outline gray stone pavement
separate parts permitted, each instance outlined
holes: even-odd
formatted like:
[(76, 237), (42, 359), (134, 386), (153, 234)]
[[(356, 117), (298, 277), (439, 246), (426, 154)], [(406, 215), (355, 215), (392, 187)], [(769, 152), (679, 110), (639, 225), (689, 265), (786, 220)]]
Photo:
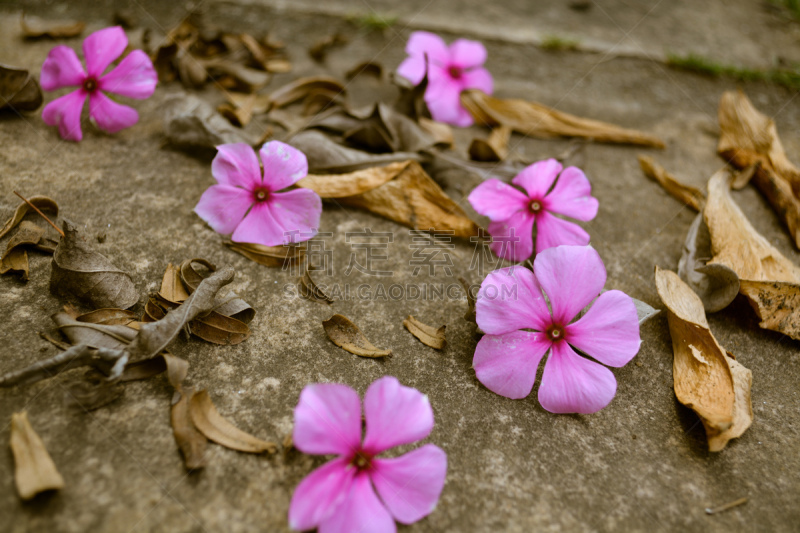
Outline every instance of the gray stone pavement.
[[(742, 300), (708, 318), (716, 338), (753, 372), (754, 423), (747, 433), (719, 454), (707, 453), (702, 427), (693, 413), (677, 403), (672, 390), (672, 356), (666, 317), (658, 316), (642, 328), (643, 349), (629, 366), (614, 371), (620, 386), (611, 406), (592, 416), (556, 416), (541, 409), (534, 396), (514, 402), (482, 388), (470, 367), (476, 340), (473, 327), (462, 319), (465, 301), (339, 301), (330, 306), (285, 297), (284, 287), (295, 282), (291, 274), (257, 265), (221, 246), (221, 239), (191, 212), (198, 198), (212, 182), (209, 156), (165, 148), (158, 107), (178, 86), (166, 85), (152, 99), (136, 104), (142, 120), (133, 128), (109, 137), (87, 125), (81, 144), (64, 142), (35, 115), (0, 116), (0, 219), (17, 205), (11, 191), (57, 197), (64, 213), (91, 234), (106, 233), (99, 250), (130, 271), (141, 294), (155, 289), (167, 263), (197, 256), (236, 267), (235, 289), (257, 309), (252, 338), (235, 347), (215, 347), (196, 340), (178, 342), (172, 351), (190, 362), (190, 382), (209, 391), (221, 412), (258, 437), (279, 440), (292, 429), (292, 410), (304, 384), (317, 381), (344, 381), (363, 393), (370, 382), (388, 373), (429, 395), (437, 423), (429, 440), (449, 453), (448, 479), (438, 507), (427, 519), (400, 531), (795, 531), (800, 517), (800, 442), (800, 353), (797, 342), (758, 328), (755, 316)], [(635, 155), (646, 152), (687, 183), (700, 187), (722, 163), (715, 155), (717, 103), (722, 91), (742, 87), (760, 110), (774, 116), (790, 159), (800, 161), (800, 100), (790, 90), (763, 83), (738, 84), (670, 70), (657, 61), (605, 54), (544, 52), (532, 44), (545, 34), (582, 34), (613, 47), (621, 38), (615, 25), (632, 35), (618, 47), (639, 45), (648, 54), (690, 49), (739, 64), (759, 64), (781, 54), (793, 58), (796, 27), (751, 2), (603, 2), (581, 14), (554, 2), (433, 2), (415, 19), (425, 0), (395, 4), (372, 2), (282, 3), (205, 0), (200, 7), (223, 29), (273, 33), (287, 43), (296, 70), (275, 82), (310, 73), (340, 73), (361, 60), (376, 59), (391, 69), (402, 60), (404, 43), (413, 28), (439, 28), (448, 41), (464, 33), (485, 36), (498, 95), (531, 98), (565, 111), (651, 131), (667, 141), (663, 151), (588, 144), (571, 159), (589, 175), (601, 210), (587, 228), (608, 269), (608, 284), (661, 309), (652, 279), (654, 265), (674, 269), (693, 214), (640, 174)], [(129, 385), (123, 398), (90, 414), (65, 405), (65, 386), (75, 376), (65, 375), (36, 385), (0, 391), (0, 443), (7, 442), (10, 413), (26, 408), (64, 477), (67, 487), (54, 497), (22, 505), (13, 488), (13, 462), (8, 452), (0, 464), (0, 528), (4, 531), (285, 531), (288, 501), (298, 482), (324, 459), (300, 455), (253, 456), (210, 445), (209, 467), (187, 476), (169, 426), (170, 387), (163, 376)], [(56, 353), (37, 333), (53, 329), (49, 317), (62, 303), (48, 292), (49, 258), (35, 255), (29, 283), (0, 277), (0, 372)], [(386, 264), (396, 273), (390, 283), (451, 284), (455, 277), (412, 275), (409, 231), (389, 221), (358, 211), (326, 207), (321, 227), (332, 233), (335, 284), (390, 284), (365, 275), (344, 276), (350, 250), (343, 234), (366, 227), (395, 234)], [(351, 317), (378, 346), (393, 348), (394, 357), (386, 361), (362, 360), (334, 346), (325, 336), (320, 323), (335, 312)], [(16, 4), (0, 13), (0, 62), (38, 70), (53, 42), (24, 43), (19, 37)], [(758, 230), (791, 259), (800, 257), (760, 193), (748, 188), (733, 195)], [(90, 18), (92, 30), (106, 25), (114, 6), (109, 1), (62, 4), (27, 2), (24, 7), (33, 14)], [(448, 348), (440, 354), (422, 345), (401, 327), (408, 313), (428, 323), (447, 323)], [(150, 1), (125, 4), (137, 10), (144, 26), (168, 28), (183, 15), (185, 6)], [(391, 9), (401, 20), (383, 33), (358, 31), (342, 15)], [(338, 31), (352, 35), (351, 43), (332, 52), (325, 67), (312, 63), (304, 50), (318, 38)], [(532, 159), (555, 156), (571, 146), (567, 140), (545, 141), (513, 137), (514, 150)], [(454, 273), (478, 282), (481, 277), (468, 269), (474, 247), (469, 242), (457, 242)], [(462, 203), (475, 181), (466, 176), (448, 183), (448, 192)], [(703, 509), (745, 496), (747, 505), (709, 517)], [(483, 133), (477, 128), (457, 136), (462, 152), (473, 135)]]

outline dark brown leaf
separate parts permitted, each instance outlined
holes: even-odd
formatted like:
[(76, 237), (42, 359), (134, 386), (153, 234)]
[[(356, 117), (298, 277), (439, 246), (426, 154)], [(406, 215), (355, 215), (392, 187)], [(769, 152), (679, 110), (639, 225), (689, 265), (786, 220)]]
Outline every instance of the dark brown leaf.
[[(4, 237), (8, 233), (21, 222), (28, 213), (33, 211), (27, 203), (22, 202), (17, 208), (11, 218), (5, 223), (0, 231), (0, 238)], [(48, 197), (44, 196), (34, 196), (28, 199), (30, 203), (37, 207), (40, 211), (49, 212), (57, 216), (58, 212), (58, 206), (56, 202)]]
[(38, 83), (35, 78), (31, 76), (27, 70), (17, 68), (0, 64), (0, 110), (12, 108), (18, 111), (34, 111), (40, 107), (43, 101), (43, 95)]
[(69, 298), (75, 298), (93, 308), (129, 308), (138, 301), (138, 295), (130, 275), (120, 270), (104, 256), (93, 249), (89, 242), (80, 235), (76, 227), (65, 220), (62, 226), (65, 234), (55, 251), (52, 262), (50, 289), (56, 295)]
[(190, 414), (195, 427), (209, 439), (228, 448), (249, 453), (275, 453), (277, 449), (276, 443), (262, 440), (237, 428), (233, 425), (218, 412), (206, 390), (201, 390), (194, 394), (190, 402)]
[(310, 276), (310, 273), (307, 269), (298, 282), (298, 290), (301, 296), (312, 301), (329, 304), (334, 301), (320, 288), (316, 284)]
[(445, 336), (446, 324), (438, 328), (424, 324), (411, 315), (403, 321), (403, 324), (409, 332), (417, 338), (424, 344), (438, 350), (442, 350), (446, 345), (446, 340)]
[[(255, 310), (242, 299), (232, 293), (228, 293), (224, 295), (218, 294), (213, 311), (220, 315), (231, 318), (245, 324), (250, 322), (255, 317)], [(215, 266), (206, 260), (199, 258), (183, 261), (180, 267), (180, 278), (186, 292), (191, 293), (194, 291), (201, 281), (216, 270)], [(205, 273), (199, 272), (195, 266), (195, 263), (204, 267)], [(230, 326), (235, 328), (239, 326)]]
[(338, 79), (326, 76), (313, 76), (301, 78), (289, 83), (274, 91), (270, 95), (271, 107), (281, 108), (301, 100), (305, 99), (308, 95), (321, 90), (343, 95), (346, 91), (344, 86)]
[(38, 434), (33, 430), (27, 416), (27, 412), (12, 413), (10, 445), (14, 457), (15, 467), (15, 482), (18, 494), (24, 500), (29, 500), (41, 492), (63, 488), (64, 482), (53, 461)]
[(472, 141), (468, 150), (469, 155), (472, 160), (484, 162), (497, 162), (505, 159), (508, 154), (508, 145), (511, 134), (511, 129), (503, 125), (493, 128), (487, 140), (477, 138)]
[(184, 458), (184, 464), (189, 471), (201, 468), (206, 465), (206, 456), (207, 440), (205, 436), (199, 432), (192, 421), (190, 411), (191, 400), (195, 393), (193, 388), (182, 386), (188, 372), (189, 364), (185, 360), (172, 356), (157, 357), (163, 361), (168, 372), (168, 379), (175, 391), (172, 402), (170, 414), (171, 424), (175, 440)]
[(85, 23), (80, 21), (61, 21), (55, 20), (51, 21), (47, 21), (37, 17), (26, 16), (23, 14), (20, 19), (20, 23), (23, 35), (26, 39), (35, 39), (43, 37), (57, 39), (75, 37), (79, 36), (85, 28)]
[(372, 344), (355, 324), (347, 318), (340, 314), (336, 314), (322, 323), (326, 333), (330, 340), (338, 346), (349, 352), (362, 357), (375, 358), (390, 356), (392, 355), (391, 350), (383, 350), (376, 347)]
[(238, 344), (249, 338), (251, 332), (248, 326), (242, 322), (236, 319), (222, 315), (212, 310), (209, 314), (197, 318), (189, 323), (189, 328), (192, 334), (197, 336), (204, 340), (215, 344), (226, 345), (233, 345)]
[(20, 225), (19, 230), (12, 237), (7, 244), (5, 253), (0, 261), (0, 274), (13, 273), (20, 273), (22, 280), (27, 281), (29, 277), (29, 266), (27, 252), (24, 248), (34, 246), (38, 244), (44, 235), (44, 229), (41, 227), (29, 221), (23, 221)]
[(189, 294), (184, 287), (181, 277), (181, 271), (180, 267), (169, 263), (163, 277), (160, 289), (158, 295), (165, 300), (172, 303), (179, 304), (184, 302), (188, 298)]

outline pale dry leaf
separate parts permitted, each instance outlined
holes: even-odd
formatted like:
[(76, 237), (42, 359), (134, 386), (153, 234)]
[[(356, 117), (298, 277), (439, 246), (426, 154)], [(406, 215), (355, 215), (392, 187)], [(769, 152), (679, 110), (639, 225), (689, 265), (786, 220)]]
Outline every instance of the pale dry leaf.
[(49, 38), (56, 39), (76, 37), (82, 33), (86, 26), (85, 22), (79, 21), (45, 20), (38, 17), (31, 17), (24, 14), (20, 17), (20, 24), (23, 36), (28, 39)]
[(445, 336), (446, 324), (438, 328), (423, 323), (411, 315), (403, 321), (404, 327), (424, 344), (435, 349), (440, 350), (444, 349), (446, 345), (446, 340)]
[(206, 390), (202, 390), (195, 393), (190, 400), (190, 414), (195, 427), (209, 439), (228, 448), (249, 453), (274, 453), (278, 450), (276, 444), (260, 439), (235, 427), (218, 412)]
[(40, 437), (33, 429), (27, 417), (27, 412), (12, 413), (10, 445), (15, 464), (15, 482), (19, 496), (24, 500), (28, 500), (42, 492), (52, 490), (61, 490), (64, 486), (64, 481)]
[(705, 426), (710, 452), (721, 451), (730, 439), (740, 436), (752, 424), (752, 409), (750, 402), (751, 373), (720, 347), (709, 328), (701, 299), (675, 273), (655, 267), (656, 288), (661, 299), (666, 306), (674, 356), (673, 363), (674, 390), (679, 401), (696, 412)]
[(684, 184), (679, 181), (651, 158), (647, 156), (639, 155), (638, 159), (641, 169), (645, 175), (660, 184), (665, 191), (679, 201), (697, 211), (701, 211), (705, 202), (705, 194), (700, 190), (694, 187)]
[(336, 314), (322, 323), (326, 333), (330, 340), (338, 346), (349, 352), (362, 357), (375, 358), (391, 356), (391, 350), (383, 350), (376, 347), (372, 344), (355, 324), (347, 318), (340, 314)]
[(538, 103), (517, 99), (503, 99), (491, 96), (477, 89), (471, 89), (461, 92), (461, 104), (467, 109), (478, 124), (493, 127), (503, 125), (523, 135), (546, 138), (555, 137), (580, 137), (600, 142), (628, 144), (660, 148), (665, 148), (663, 141), (653, 135), (603, 122), (579, 117), (558, 111)]

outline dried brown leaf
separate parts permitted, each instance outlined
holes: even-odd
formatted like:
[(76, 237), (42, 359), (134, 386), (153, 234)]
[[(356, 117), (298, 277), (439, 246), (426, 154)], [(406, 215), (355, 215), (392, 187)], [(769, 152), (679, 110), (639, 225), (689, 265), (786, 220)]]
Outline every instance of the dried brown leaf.
[(246, 126), (251, 120), (258, 104), (258, 95), (254, 94), (240, 95), (236, 93), (227, 93), (228, 101), (217, 108), (218, 112), (227, 119), (235, 126), (240, 127)]
[(409, 227), (421, 230), (453, 231), (455, 237), (469, 237), (478, 234), (478, 226), (469, 219), (461, 207), (446, 195), (417, 162), (407, 161), (341, 175), (310, 175), (298, 182), (298, 186), (314, 190), (323, 198), (336, 198), (338, 204), (361, 208), (382, 216)]
[(263, 71), (250, 68), (241, 64), (223, 59), (214, 59), (200, 62), (210, 76), (227, 89), (250, 93), (254, 92), (268, 84), (271, 80), (271, 74)]
[(453, 146), (454, 142), (453, 130), (449, 125), (444, 123), (435, 121), (425, 117), (420, 117), (417, 119), (419, 125), (433, 140), (434, 146), (442, 148), (448, 148)]
[(47, 38), (57, 39), (75, 37), (79, 36), (85, 28), (86, 24), (80, 21), (74, 21), (44, 20), (40, 18), (27, 16), (23, 14), (20, 19), (20, 23), (23, 36), (28, 39)]
[(349, 42), (349, 38), (339, 33), (338, 33), (318, 39), (310, 48), (308, 52), (312, 59), (318, 62), (322, 62), (325, 60), (327, 53), (331, 51), (334, 48), (343, 46)]
[(464, 315), (464, 319), (470, 322), (476, 323), (476, 303), (475, 296), (477, 292), (472, 290), (473, 286), (468, 283), (463, 277), (459, 277), (458, 280), (464, 289), (467, 299), (468, 308)]
[[(5, 223), (0, 231), (0, 238), (4, 237), (8, 233), (21, 222), (26, 215), (33, 210), (26, 202), (22, 202), (17, 208), (11, 218)], [(50, 211), (54, 215), (58, 215), (58, 204), (50, 198), (45, 196), (33, 196), (27, 200), (41, 211), (46, 212)]]
[(58, 490), (64, 487), (64, 481), (38, 434), (34, 431), (27, 417), (27, 412), (12, 413), (10, 444), (15, 463), (15, 481), (18, 493), (23, 500), (28, 500), (42, 492), (50, 490)]
[(82, 344), (96, 348), (105, 348), (117, 350), (123, 350), (133, 339), (138, 334), (137, 330), (126, 325), (110, 325), (82, 322), (64, 312), (54, 314), (51, 318), (73, 346)]
[(669, 194), (679, 201), (697, 211), (701, 211), (705, 202), (705, 194), (700, 190), (694, 187), (684, 184), (679, 181), (651, 158), (647, 156), (639, 155), (638, 159), (640, 167), (645, 175), (660, 184), (665, 190)]
[(674, 389), (679, 401), (696, 412), (705, 427), (710, 451), (721, 451), (730, 439), (741, 436), (752, 422), (753, 417), (750, 399), (751, 372), (720, 347), (710, 331), (701, 300), (675, 273), (656, 267), (655, 274), (657, 290), (662, 301), (668, 309), (668, 319), (674, 354), (673, 367)]
[[(249, 323), (255, 317), (255, 310), (245, 301), (232, 293), (227, 293), (224, 295), (217, 294), (213, 312), (224, 317), (229, 317), (243, 324)], [(206, 260), (199, 258), (195, 258), (184, 261), (179, 268), (181, 281), (186, 292), (191, 293), (198, 287), (200, 283), (212, 273), (216, 271), (216, 267)], [(195, 264), (201, 265), (205, 268), (206, 272), (202, 273), (197, 270)], [(239, 326), (229, 324), (235, 331), (239, 331)]]
[(281, 246), (269, 247), (258, 244), (227, 241), (224, 244), (234, 251), (262, 265), (270, 267), (287, 267), (298, 264), (305, 258), (305, 249), (297, 246)]
[(307, 299), (321, 303), (331, 304), (333, 301), (313, 280), (310, 275), (310, 273), (307, 269), (298, 282), (298, 290), (301, 296)]
[(336, 314), (322, 323), (326, 333), (330, 340), (338, 346), (349, 352), (362, 357), (375, 358), (391, 356), (391, 350), (383, 350), (376, 347), (372, 344), (355, 324), (347, 318), (340, 314)]
[(175, 146), (188, 147), (214, 148), (221, 144), (244, 142), (250, 144), (245, 134), (233, 126), (211, 106), (194, 95), (186, 93), (172, 96), (165, 100), (162, 109), (164, 120), (164, 129), (167, 140)]
[(369, 60), (356, 64), (345, 73), (345, 77), (350, 80), (360, 76), (371, 76), (377, 78), (379, 81), (383, 76), (383, 69), (382, 64)]
[(27, 281), (29, 277), (29, 265), (26, 247), (32, 247), (38, 244), (41, 240), (44, 234), (43, 228), (29, 221), (23, 221), (18, 230), (11, 238), (7, 244), (5, 252), (0, 260), (0, 274), (13, 273), (20, 273), (22, 280)]
[(183, 303), (190, 295), (184, 287), (181, 277), (181, 271), (180, 267), (169, 263), (164, 274), (158, 296), (169, 302), (177, 304)]
[(277, 449), (276, 443), (262, 440), (237, 428), (233, 425), (218, 412), (206, 390), (201, 390), (194, 394), (190, 401), (190, 414), (195, 427), (209, 439), (228, 448), (249, 453), (275, 453)]
[(511, 134), (511, 128), (502, 125), (492, 129), (491, 133), (486, 140), (478, 138), (473, 139), (468, 150), (470, 158), (475, 161), (488, 162), (497, 162), (505, 159), (508, 155), (508, 145)]
[(403, 324), (409, 332), (417, 338), (424, 344), (438, 350), (442, 350), (446, 345), (446, 340), (445, 335), (446, 325), (436, 328), (423, 323), (411, 315), (403, 321)]
[(402, 152), (382, 154), (374, 154), (351, 148), (338, 144), (319, 131), (307, 130), (294, 135), (288, 142), (294, 147), (306, 154), (309, 166), (309, 172), (316, 173), (345, 173), (395, 162), (411, 160), (421, 160), (420, 154), (409, 152)]
[(18, 111), (34, 111), (40, 107), (43, 101), (43, 96), (39, 85), (35, 78), (31, 76), (28, 70), (22, 69), (0, 64), (0, 110), (11, 108)]
[(663, 141), (649, 134), (590, 119), (586, 119), (558, 111), (540, 104), (519, 99), (502, 99), (490, 96), (477, 89), (472, 89), (461, 92), (461, 103), (470, 113), (478, 124), (494, 127), (502, 124), (523, 135), (546, 138), (555, 137), (579, 137), (601, 142), (629, 144), (661, 148), (665, 147)]
[(102, 308), (80, 315), (75, 318), (78, 322), (106, 325), (114, 325), (127, 326), (133, 329), (137, 329), (136, 323), (138, 322), (138, 318), (136, 314), (131, 311), (117, 308)]
[(196, 393), (192, 387), (182, 388), (176, 391), (173, 400), (170, 413), (170, 420), (175, 440), (183, 456), (185, 466), (189, 471), (203, 468), (207, 463), (206, 457), (207, 439), (195, 426), (192, 420), (190, 409), (192, 399)]
[(335, 78), (327, 76), (312, 76), (298, 79), (291, 82), (274, 91), (270, 95), (271, 106), (277, 108), (284, 107), (301, 100), (305, 99), (308, 95), (321, 90), (343, 95), (345, 94), (346, 90), (343, 84)]
[(202, 339), (215, 344), (226, 345), (233, 345), (238, 344), (249, 338), (251, 331), (247, 325), (237, 319), (225, 316), (213, 311), (206, 315), (199, 317), (189, 323), (189, 328), (191, 333)]
[(78, 381), (67, 386), (68, 403), (77, 406), (86, 411), (92, 411), (109, 404), (119, 398), (124, 394), (124, 387), (117, 382), (102, 381)]

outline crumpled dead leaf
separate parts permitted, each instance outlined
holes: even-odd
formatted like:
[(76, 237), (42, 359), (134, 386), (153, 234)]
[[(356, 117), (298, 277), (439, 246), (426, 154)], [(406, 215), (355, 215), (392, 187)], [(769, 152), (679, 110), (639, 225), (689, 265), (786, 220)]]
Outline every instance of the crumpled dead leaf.
[(65, 235), (58, 244), (53, 257), (51, 268), (50, 291), (57, 295), (68, 298), (75, 298), (93, 308), (129, 308), (138, 301), (138, 295), (130, 275), (116, 267), (111, 261), (95, 250), (81, 235), (73, 224), (65, 220), (62, 225)]
[(674, 354), (673, 367), (674, 389), (679, 401), (696, 412), (705, 426), (710, 452), (721, 451), (731, 439), (741, 436), (752, 423), (753, 417), (750, 395), (752, 375), (750, 371), (734, 359), (733, 355), (721, 348), (710, 331), (700, 298), (673, 272), (656, 267), (655, 274), (657, 292), (668, 309), (668, 319)]
[(311, 76), (297, 79), (277, 89), (269, 94), (268, 99), (269, 104), (267, 109), (276, 108), (281, 108), (302, 100), (319, 93), (326, 93), (334, 98), (346, 94), (346, 88), (338, 79), (327, 76)]
[(376, 347), (372, 344), (355, 324), (347, 318), (340, 314), (336, 314), (322, 323), (328, 337), (333, 343), (349, 352), (362, 357), (375, 358), (390, 356), (392, 355), (391, 350), (383, 350)]
[[(28, 203), (22, 202), (17, 208), (12, 216), (0, 229), (0, 239), (7, 234), (23, 220), (23, 219), (32, 209)], [(50, 212), (57, 217), (58, 213), (58, 204), (50, 198), (45, 196), (33, 196), (27, 200), (41, 211), (46, 212)]]
[(305, 257), (305, 248), (301, 246), (280, 246), (268, 247), (263, 245), (252, 243), (242, 243), (230, 241), (223, 242), (227, 247), (236, 252), (259, 264), (270, 267), (288, 267), (299, 264)]
[(23, 221), (20, 225), (19, 230), (12, 237), (7, 244), (5, 252), (0, 260), (0, 274), (13, 273), (20, 273), (23, 281), (29, 280), (29, 265), (26, 247), (34, 246), (38, 244), (44, 235), (44, 228), (28, 221)]
[(744, 169), (754, 168), (750, 178), (767, 199), (786, 226), (796, 246), (800, 247), (800, 170), (789, 161), (777, 133), (774, 121), (758, 111), (741, 91), (726, 91), (720, 101), (718, 112), (721, 134), (717, 149), (719, 155), (737, 168)]
[(374, 154), (346, 147), (338, 144), (322, 133), (314, 130), (306, 130), (297, 134), (287, 141), (291, 145), (306, 154), (310, 173), (344, 173), (394, 162), (412, 160), (422, 160), (418, 153), (404, 152), (381, 154)]
[(678, 268), (678, 275), (702, 300), (706, 312), (716, 312), (728, 306), (734, 299), (738, 293), (740, 288), (739, 278), (733, 270), (724, 264), (706, 264), (712, 258), (711, 245), (711, 238), (702, 213), (699, 213), (688, 230)]
[(403, 321), (404, 327), (424, 344), (435, 349), (440, 350), (444, 349), (446, 345), (446, 340), (445, 336), (446, 324), (438, 328), (423, 323), (411, 315)]
[(43, 95), (37, 80), (26, 70), (0, 64), (0, 110), (11, 108), (18, 111), (34, 111), (40, 107), (43, 101)]
[(705, 194), (700, 190), (694, 187), (684, 184), (679, 181), (651, 158), (647, 156), (641, 155), (638, 158), (640, 167), (645, 175), (660, 184), (665, 190), (669, 194), (679, 201), (697, 211), (701, 211), (705, 202)]
[(349, 43), (349, 38), (341, 33), (334, 33), (336, 34), (326, 36), (319, 39), (309, 48), (309, 54), (311, 58), (318, 62), (324, 62), (328, 52), (329, 52), (334, 48), (343, 46)]
[(297, 182), (298, 186), (313, 190), (323, 198), (335, 199), (338, 204), (361, 208), (385, 217), (412, 228), (422, 230), (452, 231), (455, 237), (469, 237), (478, 234), (479, 227), (469, 218), (460, 206), (447, 196), (419, 164), (413, 161), (405, 161), (344, 174), (324, 175), (310, 175)]
[(581, 137), (600, 142), (628, 144), (660, 148), (665, 148), (663, 141), (649, 134), (590, 119), (586, 119), (558, 111), (538, 103), (517, 99), (503, 99), (491, 96), (477, 89), (471, 89), (461, 92), (461, 103), (470, 113), (478, 124), (493, 127), (503, 125), (523, 135), (546, 138), (555, 137)]
[(298, 281), (298, 291), (300, 295), (307, 299), (321, 303), (329, 304), (334, 303), (330, 296), (325, 293), (311, 278), (309, 270), (306, 268), (303, 276)]
[(41, 492), (52, 490), (61, 490), (64, 486), (64, 481), (40, 437), (33, 429), (28, 419), (27, 412), (12, 413), (10, 444), (15, 464), (15, 482), (18, 494), (24, 500), (29, 500)]
[(210, 105), (195, 96), (185, 93), (171, 96), (166, 99), (162, 107), (165, 136), (171, 144), (181, 147), (189, 147), (214, 148), (221, 144), (244, 142), (251, 145), (250, 139), (246, 138), (244, 133), (234, 127)]
[(56, 39), (75, 37), (79, 36), (85, 28), (86, 24), (81, 21), (45, 20), (38, 17), (31, 17), (23, 14), (20, 19), (20, 24), (22, 31), (22, 35), (27, 39), (49, 38)]
[(206, 466), (206, 457), (207, 439), (195, 426), (191, 419), (190, 408), (190, 402), (195, 393), (192, 387), (184, 387), (183, 383), (188, 373), (189, 363), (182, 359), (172, 356), (163, 356), (167, 368), (169, 381), (175, 391), (170, 411), (170, 419), (174, 437), (184, 459), (184, 464), (188, 470), (194, 470)]
[(234, 450), (250, 453), (274, 453), (278, 450), (275, 443), (260, 439), (237, 428), (226, 419), (218, 412), (206, 390), (202, 390), (195, 393), (191, 398), (189, 407), (191, 419), (197, 429), (210, 440)]
[(505, 159), (508, 155), (508, 145), (511, 134), (511, 128), (507, 126), (501, 125), (492, 129), (487, 139), (475, 138), (471, 143), (468, 150), (469, 158), (475, 161), (488, 162), (497, 162)]

